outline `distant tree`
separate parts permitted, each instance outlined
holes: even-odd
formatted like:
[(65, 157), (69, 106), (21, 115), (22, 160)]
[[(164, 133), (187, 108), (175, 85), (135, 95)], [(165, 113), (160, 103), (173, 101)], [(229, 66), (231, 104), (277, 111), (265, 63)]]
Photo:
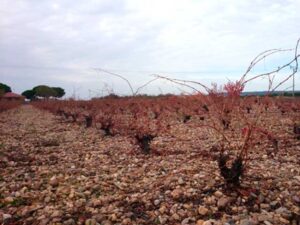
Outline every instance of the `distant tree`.
[(24, 98), (31, 100), (35, 98), (35, 94), (36, 94), (34, 90), (27, 90), (23, 92), (22, 95), (26, 97)]
[(35, 96), (40, 97), (47, 98), (51, 97), (55, 97), (57, 94), (55, 90), (48, 86), (44, 85), (40, 85), (33, 88), (34, 93), (35, 91)]
[(60, 98), (64, 96), (65, 94), (65, 92), (63, 88), (59, 87), (52, 87), (52, 88), (56, 93), (56, 95), (54, 97)]
[(11, 92), (12, 92), (11, 87), (8, 86), (8, 85), (1, 83), (0, 84), (0, 90), (4, 90), (4, 93)]
[(103, 98), (113, 99), (117, 99), (121, 97), (116, 94), (112, 93), (108, 95)]

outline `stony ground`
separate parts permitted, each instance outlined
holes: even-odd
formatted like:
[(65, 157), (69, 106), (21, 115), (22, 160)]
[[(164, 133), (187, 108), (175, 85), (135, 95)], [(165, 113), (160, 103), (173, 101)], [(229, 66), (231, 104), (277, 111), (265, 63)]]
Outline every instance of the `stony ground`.
[(161, 224), (240, 224), (244, 225), (259, 224), (300, 224), (300, 142), (292, 138), (280, 145), (280, 150), (277, 156), (270, 158), (261, 150), (254, 157), (239, 189), (230, 191), (226, 189), (219, 174), (216, 162), (203, 149), (199, 149), (198, 142), (205, 142), (205, 139), (195, 140), (189, 130), (182, 131), (179, 126), (174, 131), (176, 138), (167, 138), (163, 140), (156, 140), (158, 146), (168, 145), (175, 149), (172, 154), (161, 156), (134, 154), (134, 147), (128, 138), (119, 136), (106, 137), (99, 131), (93, 128), (86, 129), (80, 125), (68, 123), (53, 115), (36, 109), (30, 106), (24, 106), (20, 108), (0, 113), (0, 223), (7, 224)]

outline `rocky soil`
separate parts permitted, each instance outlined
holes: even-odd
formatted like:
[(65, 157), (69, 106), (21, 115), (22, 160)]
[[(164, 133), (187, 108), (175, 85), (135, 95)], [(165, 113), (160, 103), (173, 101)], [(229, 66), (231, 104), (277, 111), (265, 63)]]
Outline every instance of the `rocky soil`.
[(300, 224), (300, 141), (292, 137), (280, 142), (280, 150), (276, 156), (270, 157), (263, 151), (257, 151), (252, 157), (241, 187), (235, 190), (225, 188), (223, 180), (220, 176), (216, 162), (208, 151), (209, 147), (205, 137), (196, 139), (199, 135), (198, 131), (180, 127), (174, 127), (173, 136), (154, 139), (154, 145), (168, 149), (170, 153), (160, 156), (137, 153), (137, 149), (128, 138), (121, 136), (104, 136), (101, 131), (67, 122), (47, 112), (41, 111), (30, 106), (24, 106), (0, 114), (0, 224), (81, 224), (92, 225), (101, 224), (105, 225), (118, 224), (195, 224), (199, 225), (238, 224), (244, 225), (261, 224)]

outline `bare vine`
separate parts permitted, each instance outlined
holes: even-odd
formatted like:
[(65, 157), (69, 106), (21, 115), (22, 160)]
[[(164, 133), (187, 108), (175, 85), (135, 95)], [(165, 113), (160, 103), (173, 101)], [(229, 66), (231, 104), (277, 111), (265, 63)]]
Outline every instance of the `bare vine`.
[(133, 85), (132, 87), (131, 82), (122, 75), (116, 73), (110, 72), (110, 71), (99, 68), (94, 68), (95, 71), (99, 72), (103, 72), (113, 76), (115, 76), (125, 81), (130, 89), (132, 96), (137, 96), (141, 89), (142, 89), (149, 85), (151, 83), (159, 79), (158, 77), (150, 80), (151, 81), (148, 81), (134, 90)]
[[(254, 104), (257, 109), (253, 111), (254, 117), (250, 119), (246, 114), (245, 108), (250, 109), (246, 99), (240, 97), (245, 87), (249, 82), (257, 79), (266, 77), (268, 80), (268, 95), (276, 90), (293, 77), (293, 79), (298, 70), (298, 58), (300, 57), (298, 50), (300, 39), (298, 39), (294, 52), (294, 56), (291, 60), (275, 69), (265, 73), (259, 74), (249, 78), (249, 74), (259, 62), (274, 54), (291, 51), (294, 49), (273, 49), (265, 51), (259, 54), (253, 59), (245, 72), (238, 81), (234, 82), (229, 81), (223, 86), (218, 87), (216, 84), (212, 84), (212, 89), (200, 82), (187, 80), (175, 79), (160, 75), (153, 75), (157, 78), (165, 80), (191, 89), (202, 98), (205, 105), (207, 117), (210, 119), (210, 124), (201, 124), (211, 130), (221, 138), (217, 148), (220, 153), (218, 161), (220, 171), (227, 184), (239, 185), (239, 179), (243, 174), (249, 160), (249, 149), (255, 145), (255, 140), (259, 139), (259, 134), (265, 136), (272, 144), (275, 154), (278, 150), (278, 141), (275, 136), (259, 126), (262, 113), (265, 109), (266, 105), (254, 101), (250, 104)], [(274, 80), (277, 74), (286, 68), (293, 68), (292, 72), (285, 76), (286, 77), (274, 86)], [(230, 132), (228, 132), (229, 127), (236, 130), (238, 134), (241, 129), (240, 142), (236, 143), (235, 138), (230, 138)], [(227, 164), (230, 155), (235, 155), (232, 160), (230, 169)], [(195, 85), (205, 89), (206, 93), (195, 87)], [(236, 122), (237, 126), (231, 125)]]

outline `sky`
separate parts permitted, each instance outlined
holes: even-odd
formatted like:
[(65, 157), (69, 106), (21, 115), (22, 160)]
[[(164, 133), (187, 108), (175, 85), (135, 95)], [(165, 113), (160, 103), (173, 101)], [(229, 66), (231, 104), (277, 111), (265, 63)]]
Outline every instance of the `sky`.
[[(213, 82), (222, 85), (229, 80), (234, 81), (240, 78), (256, 55), (268, 49), (281, 48), (294, 48), (300, 35), (300, 0), (142, 0), (91, 0), (87, 1), (71, 0), (23, 0), (0, 0), (0, 82), (10, 85), (13, 91), (19, 93), (38, 85), (60, 86), (66, 90), (66, 97), (87, 98), (100, 96), (113, 92), (120, 95), (130, 95), (130, 89), (125, 81), (104, 71), (116, 73), (127, 79), (135, 89), (152, 79), (155, 73), (171, 78), (197, 81), (209, 85)], [(286, 63), (294, 57), (294, 51), (274, 55), (267, 58), (254, 68), (252, 75), (266, 72)], [(156, 80), (142, 89), (140, 93), (155, 94), (188, 92), (192, 91), (164, 80)], [(259, 79), (250, 83), (246, 87), (247, 91), (263, 90), (267, 88), (267, 79)], [(280, 82), (289, 70), (275, 76), (275, 82)], [(296, 89), (300, 89), (300, 73), (295, 76)], [(290, 81), (283, 85), (281, 89), (289, 89), (293, 83)]]

